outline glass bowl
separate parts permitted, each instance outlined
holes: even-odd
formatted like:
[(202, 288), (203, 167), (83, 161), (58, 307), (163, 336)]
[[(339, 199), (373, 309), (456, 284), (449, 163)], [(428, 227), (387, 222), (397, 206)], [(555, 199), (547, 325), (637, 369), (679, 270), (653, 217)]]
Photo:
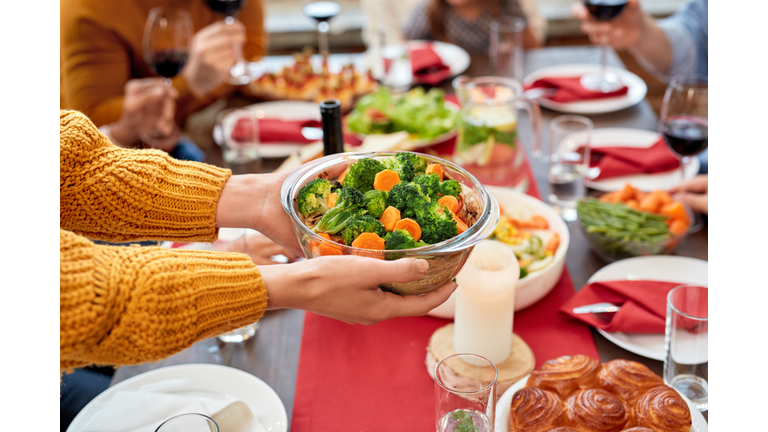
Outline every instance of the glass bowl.
[(582, 223), (580, 218), (577, 219), (578, 225), (590, 245), (593, 252), (606, 262), (614, 262), (622, 259), (640, 256), (663, 255), (671, 255), (681, 240), (687, 235), (698, 230), (697, 219), (691, 208), (686, 203), (682, 202), (691, 222), (689, 229), (685, 232), (679, 235), (672, 235), (668, 238), (662, 241), (654, 242), (623, 241), (606, 237), (604, 234), (595, 232), (588, 232)]
[(296, 197), (300, 189), (309, 181), (316, 178), (323, 172), (327, 173), (329, 180), (335, 180), (346, 168), (362, 158), (382, 159), (395, 155), (396, 151), (345, 153), (326, 156), (301, 166), (288, 176), (281, 187), (281, 203), (293, 222), (296, 234), (305, 256), (310, 259), (326, 255), (357, 255), (389, 260), (404, 258), (426, 259), (430, 266), (425, 276), (415, 281), (404, 283), (393, 282), (379, 285), (380, 289), (402, 295), (417, 295), (430, 292), (451, 281), (463, 266), (474, 246), (491, 235), (499, 220), (499, 208), (495, 199), (476, 178), (458, 165), (440, 158), (424, 154), (416, 153), (430, 163), (437, 163), (443, 166), (446, 176), (458, 181), (465, 187), (476, 192), (483, 207), (476, 222), (463, 233), (442, 242), (414, 249), (374, 251), (347, 246), (321, 237), (306, 226), (297, 210)]

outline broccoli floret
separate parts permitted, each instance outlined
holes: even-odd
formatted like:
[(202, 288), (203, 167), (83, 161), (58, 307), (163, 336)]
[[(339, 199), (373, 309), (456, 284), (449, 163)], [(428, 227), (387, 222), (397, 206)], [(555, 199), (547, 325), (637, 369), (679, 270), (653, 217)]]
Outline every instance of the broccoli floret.
[(330, 186), (331, 193), (336, 193), (340, 191), (343, 187), (343, 185), (337, 181), (333, 181), (332, 183), (331, 181), (331, 188)]
[(383, 237), (387, 232), (382, 223), (370, 215), (360, 215), (351, 217), (347, 222), (342, 235), (345, 245), (351, 245), (354, 240), (361, 234), (364, 232), (370, 232), (375, 233), (381, 237)]
[(385, 240), (385, 250), (392, 250), (411, 249), (417, 247), (416, 242), (412, 236), (405, 230), (394, 230)]
[(349, 171), (344, 178), (344, 186), (347, 188), (353, 188), (358, 190), (363, 193), (367, 192), (373, 189), (373, 185), (376, 174), (385, 169), (384, 164), (376, 159), (370, 158), (364, 158), (366, 159), (361, 159), (351, 166)]
[(409, 182), (413, 180), (416, 174), (425, 172), (427, 164), (425, 160), (416, 154), (407, 152), (401, 152), (383, 161), (386, 168), (397, 172), (401, 180), (404, 181)]
[(396, 208), (400, 211), (403, 218), (412, 217), (415, 215), (415, 209), (428, 202), (428, 198), (423, 194), (419, 186), (412, 182), (401, 182), (390, 188), (387, 204)]
[(439, 198), (439, 194), (441, 185), (438, 174), (430, 173), (424, 175), (420, 175), (415, 178), (413, 182), (418, 185), (419, 185), (423, 194), (429, 196), (431, 201), (435, 201)]
[(380, 218), (387, 206), (388, 194), (386, 191), (372, 190), (365, 193), (364, 197), (366, 209), (368, 214), (375, 218)]
[(365, 201), (361, 192), (356, 189), (344, 187), (338, 193), (336, 206), (327, 211), (314, 228), (314, 232), (325, 232), (331, 234), (335, 234), (346, 228), (348, 220), (361, 212), (365, 205)]
[(457, 224), (453, 219), (448, 208), (433, 201), (424, 203), (415, 210), (415, 219), (422, 230), (422, 240), (428, 244), (438, 243), (453, 237), (458, 234)]
[(323, 213), (327, 212), (329, 208), (327, 202), (328, 196), (331, 190), (331, 183), (327, 180), (317, 178), (310, 181), (301, 188), (297, 196), (298, 209), (301, 214), (306, 217), (314, 213)]
[(460, 196), (462, 189), (460, 184), (457, 180), (448, 179), (440, 183), (439, 193), (441, 196), (450, 195), (454, 196), (458, 200)]

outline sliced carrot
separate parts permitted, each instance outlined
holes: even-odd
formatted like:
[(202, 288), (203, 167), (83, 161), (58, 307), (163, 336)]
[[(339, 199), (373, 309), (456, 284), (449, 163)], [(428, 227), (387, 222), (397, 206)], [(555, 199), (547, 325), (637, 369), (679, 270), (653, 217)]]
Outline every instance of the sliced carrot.
[(640, 210), (640, 205), (638, 200), (634, 199), (631, 199), (627, 201), (624, 204), (631, 208), (635, 210)]
[(635, 200), (639, 201), (637, 203), (642, 202), (642, 201), (649, 193), (637, 189), (635, 193)]
[(543, 216), (536, 215), (527, 221), (523, 221), (519, 222), (521, 228), (544, 229), (549, 229), (548, 222)]
[(433, 173), (437, 174), (441, 182), (444, 178), (444, 171), (441, 165), (437, 164), (428, 164), (426, 168), (426, 169), (425, 173), (430, 174), (428, 173)]
[(615, 203), (619, 201), (621, 191), (613, 191), (615, 192), (610, 192), (603, 195), (598, 199), (602, 202), (604, 202)]
[(636, 192), (634, 187), (633, 187), (628, 183), (623, 187), (625, 188), (620, 191), (619, 196), (620, 201), (625, 202), (626, 202), (631, 199), (634, 199), (635, 197)]
[(672, 219), (680, 220), (688, 224), (691, 223), (687, 212), (684, 207), (681, 203), (677, 201), (673, 201), (661, 207), (660, 212), (662, 214), (667, 215)]
[(388, 206), (385, 210), (379, 220), (388, 231), (394, 231), (395, 227), (397, 223), (401, 218), (400, 211), (396, 208), (392, 206)]
[(451, 213), (452, 218), (453, 218), (457, 225), (458, 233), (459, 234), (463, 233), (464, 232), (468, 229), (468, 227), (458, 216), (453, 213)]
[(545, 247), (545, 251), (548, 251), (553, 253), (554, 254), (557, 250), (560, 244), (560, 238), (558, 233), (554, 233), (553, 235), (548, 241)]
[(373, 183), (374, 189), (389, 192), (390, 189), (401, 181), (397, 172), (387, 169), (376, 174)]
[(357, 248), (375, 250), (385, 250), (385, 241), (380, 236), (375, 233), (367, 232), (363, 232), (352, 242), (351, 246)]
[(669, 231), (676, 235), (680, 235), (686, 232), (689, 228), (689, 224), (682, 220), (678, 219), (673, 219), (671, 224), (669, 226)]
[(653, 195), (656, 195), (659, 199), (663, 206), (664, 205), (668, 204), (673, 201), (670, 195), (666, 192), (662, 190), (656, 190), (650, 193)]
[(344, 179), (347, 174), (350, 170), (351, 166), (349, 167), (347, 167), (339, 176), (337, 180), (339, 183), (343, 185)]
[(419, 241), (422, 236), (422, 231), (420, 227), (417, 222), (409, 218), (405, 218), (397, 222), (395, 226), (395, 230), (401, 229), (406, 231), (412, 236), (415, 241)]
[(446, 206), (453, 213), (457, 213), (460, 207), (458, 200), (454, 196), (450, 195), (446, 195), (438, 199), (437, 203)]
[(327, 200), (328, 207), (331, 208), (335, 207), (337, 201), (338, 195), (337, 193), (330, 193)]
[(658, 213), (661, 206), (661, 202), (659, 197), (652, 194), (648, 194), (640, 203), (640, 210), (653, 213)]
[[(343, 255), (342, 250), (340, 245), (335, 244), (328, 244), (324, 242), (313, 241), (310, 244), (310, 250), (313, 255), (327, 256), (330, 255)], [(331, 236), (327, 233), (317, 233), (322, 237), (330, 242), (332, 242)]]

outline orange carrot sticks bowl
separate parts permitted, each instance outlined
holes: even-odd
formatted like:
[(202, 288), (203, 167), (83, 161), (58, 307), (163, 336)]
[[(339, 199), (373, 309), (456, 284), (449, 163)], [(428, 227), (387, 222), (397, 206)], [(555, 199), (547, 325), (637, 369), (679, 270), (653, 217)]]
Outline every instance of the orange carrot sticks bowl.
[[(401, 295), (418, 295), (430, 292), (451, 281), (463, 266), (473, 247), (491, 235), (499, 220), (499, 208), (495, 199), (476, 178), (458, 165), (440, 158), (420, 153), (387, 151), (383, 152), (346, 153), (327, 156), (301, 166), (287, 177), (281, 188), (281, 203), (293, 222), (296, 234), (305, 256), (310, 259), (328, 255), (357, 255), (388, 260), (407, 258), (426, 259), (430, 265), (428, 272), (420, 279), (414, 282), (381, 284), (379, 288)], [(399, 174), (386, 173), (376, 178), (374, 174), (350, 167), (355, 166), (385, 166)], [(410, 170), (391, 162), (400, 157), (417, 158), (422, 169)], [(419, 193), (428, 207), (411, 208), (407, 193)], [(444, 180), (426, 172), (426, 166), (435, 164), (442, 168), (431, 167), (429, 172), (441, 171)], [(444, 196), (453, 195), (456, 199), (437, 202)], [(345, 173), (343, 185), (337, 182), (341, 174)], [(437, 220), (440, 230), (430, 223)], [(442, 228), (453, 225), (452, 231)]]

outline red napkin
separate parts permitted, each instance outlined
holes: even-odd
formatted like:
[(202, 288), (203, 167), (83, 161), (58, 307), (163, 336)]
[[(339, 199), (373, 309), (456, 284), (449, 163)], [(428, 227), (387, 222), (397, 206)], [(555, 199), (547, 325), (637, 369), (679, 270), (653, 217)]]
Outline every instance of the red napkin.
[[(260, 142), (264, 144), (277, 143), (309, 143), (314, 141), (306, 139), (302, 134), (300, 130), (304, 127), (320, 127), (320, 122), (315, 120), (294, 120), (290, 121), (277, 118), (266, 118), (259, 119), (258, 123)], [(253, 129), (251, 125), (251, 120), (247, 118), (239, 118), (233, 129), (232, 135), (232, 139), (237, 142), (246, 142), (253, 141)]]
[(442, 60), (432, 47), (431, 44), (426, 44), (418, 48), (410, 49), (410, 58), (414, 80), (418, 82), (433, 85), (442, 81), (451, 75), (450, 68), (442, 62)]
[(613, 97), (626, 95), (628, 91), (628, 87), (624, 86), (617, 91), (606, 93), (585, 89), (580, 82), (581, 76), (574, 77), (551, 77), (538, 79), (524, 89), (528, 90), (536, 88), (554, 88), (558, 90), (553, 95), (546, 98), (559, 103), (564, 103)]
[(672, 170), (679, 167), (679, 160), (668, 148), (662, 137), (654, 144), (650, 148), (608, 147), (591, 148), (590, 166), (600, 168), (600, 173), (596, 178), (596, 180), (627, 175), (643, 173), (648, 174)]
[[(669, 282), (642, 280), (619, 280), (615, 281), (596, 282), (586, 285), (572, 297), (561, 306), (560, 312), (590, 325), (608, 332), (643, 333), (650, 333), (663, 334), (665, 330), (667, 299), (669, 291), (682, 284)], [(573, 308), (602, 302), (606, 302), (621, 306), (620, 310), (612, 315), (609, 321), (604, 321), (592, 313), (580, 314), (573, 313)], [(707, 331), (705, 327), (690, 330), (699, 331)]]

